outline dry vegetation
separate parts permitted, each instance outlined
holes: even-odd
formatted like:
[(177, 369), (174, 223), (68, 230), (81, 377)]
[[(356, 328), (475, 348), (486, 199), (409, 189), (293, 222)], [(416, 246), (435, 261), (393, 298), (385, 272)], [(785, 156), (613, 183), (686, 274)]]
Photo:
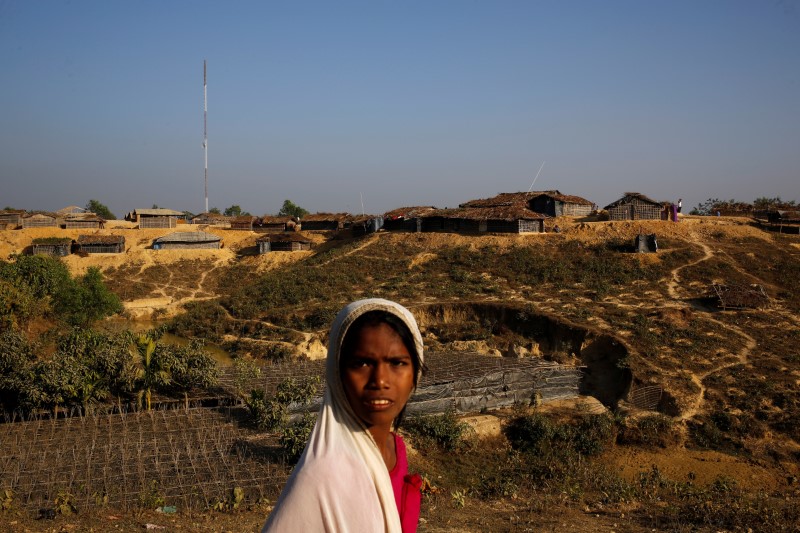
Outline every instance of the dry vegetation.
[[(512, 531), (553, 529), (637, 531), (649, 529), (797, 531), (800, 449), (800, 239), (762, 232), (743, 219), (684, 217), (681, 223), (653, 222), (582, 223), (559, 219), (562, 234), (470, 237), (441, 234), (379, 234), (360, 239), (325, 240), (317, 234), (315, 251), (254, 256), (248, 250), (255, 238), (250, 232), (219, 231), (227, 245), (223, 251), (157, 252), (144, 248), (157, 236), (124, 229), (130, 249), (123, 257), (68, 258), (74, 272), (95, 264), (103, 269), (110, 287), (123, 299), (130, 316), (174, 315), (173, 332), (225, 343), (232, 355), (266, 360), (286, 358), (287, 352), (315, 357), (323, 355), (326, 331), (335, 312), (346, 302), (359, 297), (378, 296), (399, 300), (419, 314), (427, 345), (437, 348), (468, 349), (497, 354), (511, 345), (532, 346), (537, 336), (496, 315), (476, 312), (484, 302), (521, 312), (557, 318), (590, 331), (611, 333), (628, 349), (628, 357), (613, 364), (630, 370), (633, 388), (655, 385), (664, 388), (657, 412), (638, 410), (622, 398), (608, 424), (585, 409), (497, 412), (494, 427), (509, 428), (522, 417), (530, 421), (520, 430), (528, 443), (544, 433), (563, 446), (528, 450), (498, 430), (469, 438), (457, 452), (428, 444), (411, 453), (411, 462), (436, 488), (424, 498), (422, 531)], [(186, 529), (257, 529), (267, 509), (253, 492), (237, 513), (189, 515), (182, 519)], [(772, 300), (768, 308), (721, 312), (711, 296), (711, 283), (760, 283)], [(658, 234), (659, 254), (628, 254), (638, 232)], [(0, 231), (0, 255), (19, 249), (33, 235)], [(115, 525), (141, 529), (141, 523), (165, 518), (124, 517)], [(572, 353), (548, 354), (566, 361), (580, 362)], [(431, 315), (431, 305), (443, 303), (449, 311)]]

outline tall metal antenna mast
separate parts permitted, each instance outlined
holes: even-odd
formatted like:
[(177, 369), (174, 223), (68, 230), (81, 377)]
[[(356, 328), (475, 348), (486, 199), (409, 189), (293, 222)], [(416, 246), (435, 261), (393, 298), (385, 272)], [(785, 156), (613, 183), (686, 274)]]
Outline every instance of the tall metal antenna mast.
[(208, 201), (208, 157), (207, 124), (207, 71), (206, 60), (204, 60), (204, 81), (203, 85), (204, 101), (204, 138), (203, 143), (205, 163), (205, 179), (204, 183), (205, 203), (205, 211), (207, 214), (209, 210)]
[(528, 192), (531, 192), (535, 183), (539, 176), (545, 164), (545, 161), (543, 161), (531, 185), (528, 190)]

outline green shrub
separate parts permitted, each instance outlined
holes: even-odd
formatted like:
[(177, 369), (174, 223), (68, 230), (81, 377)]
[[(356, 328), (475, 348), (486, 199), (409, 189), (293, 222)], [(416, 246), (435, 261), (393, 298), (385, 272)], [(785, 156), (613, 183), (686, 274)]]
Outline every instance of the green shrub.
[(613, 442), (615, 429), (613, 419), (607, 415), (584, 415), (575, 423), (557, 423), (539, 414), (534, 414), (513, 419), (506, 429), (506, 434), (513, 447), (521, 451), (536, 455), (572, 453), (585, 456), (595, 455), (603, 451), (607, 446)]
[(285, 425), (282, 430), (279, 439), (282, 450), (287, 457), (290, 463), (294, 464), (298, 461), (309, 439), (315, 423), (315, 415), (306, 412), (298, 421)]
[(404, 423), (404, 428), (413, 438), (422, 443), (432, 442), (444, 449), (450, 451), (462, 450), (468, 446), (468, 437), (471, 431), (469, 424), (460, 421), (454, 412), (450, 411), (443, 414), (411, 418)]
[(640, 418), (632, 421), (628, 420), (621, 423), (618, 427), (617, 443), (621, 444), (630, 444), (666, 447), (673, 439), (673, 424), (670, 418), (659, 414)]

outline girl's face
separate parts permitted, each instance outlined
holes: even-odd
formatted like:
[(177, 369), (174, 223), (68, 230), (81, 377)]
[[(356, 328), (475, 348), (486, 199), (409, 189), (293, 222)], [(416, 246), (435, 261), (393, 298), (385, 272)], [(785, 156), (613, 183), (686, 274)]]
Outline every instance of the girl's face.
[(414, 388), (414, 369), (412, 357), (401, 338), (393, 328), (384, 323), (363, 326), (357, 334), (357, 338), (351, 353), (343, 353), (341, 371), (343, 386), (349, 403), (355, 413), (368, 427), (390, 431), (393, 422), (405, 406)]

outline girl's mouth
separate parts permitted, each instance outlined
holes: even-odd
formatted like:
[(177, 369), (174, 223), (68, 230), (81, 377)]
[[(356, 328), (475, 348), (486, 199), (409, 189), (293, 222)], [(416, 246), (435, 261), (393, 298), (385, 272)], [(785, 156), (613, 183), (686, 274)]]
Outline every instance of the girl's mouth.
[(364, 403), (367, 408), (371, 410), (378, 411), (383, 410), (391, 406), (392, 402), (387, 399), (376, 399), (372, 400), (365, 400)]

